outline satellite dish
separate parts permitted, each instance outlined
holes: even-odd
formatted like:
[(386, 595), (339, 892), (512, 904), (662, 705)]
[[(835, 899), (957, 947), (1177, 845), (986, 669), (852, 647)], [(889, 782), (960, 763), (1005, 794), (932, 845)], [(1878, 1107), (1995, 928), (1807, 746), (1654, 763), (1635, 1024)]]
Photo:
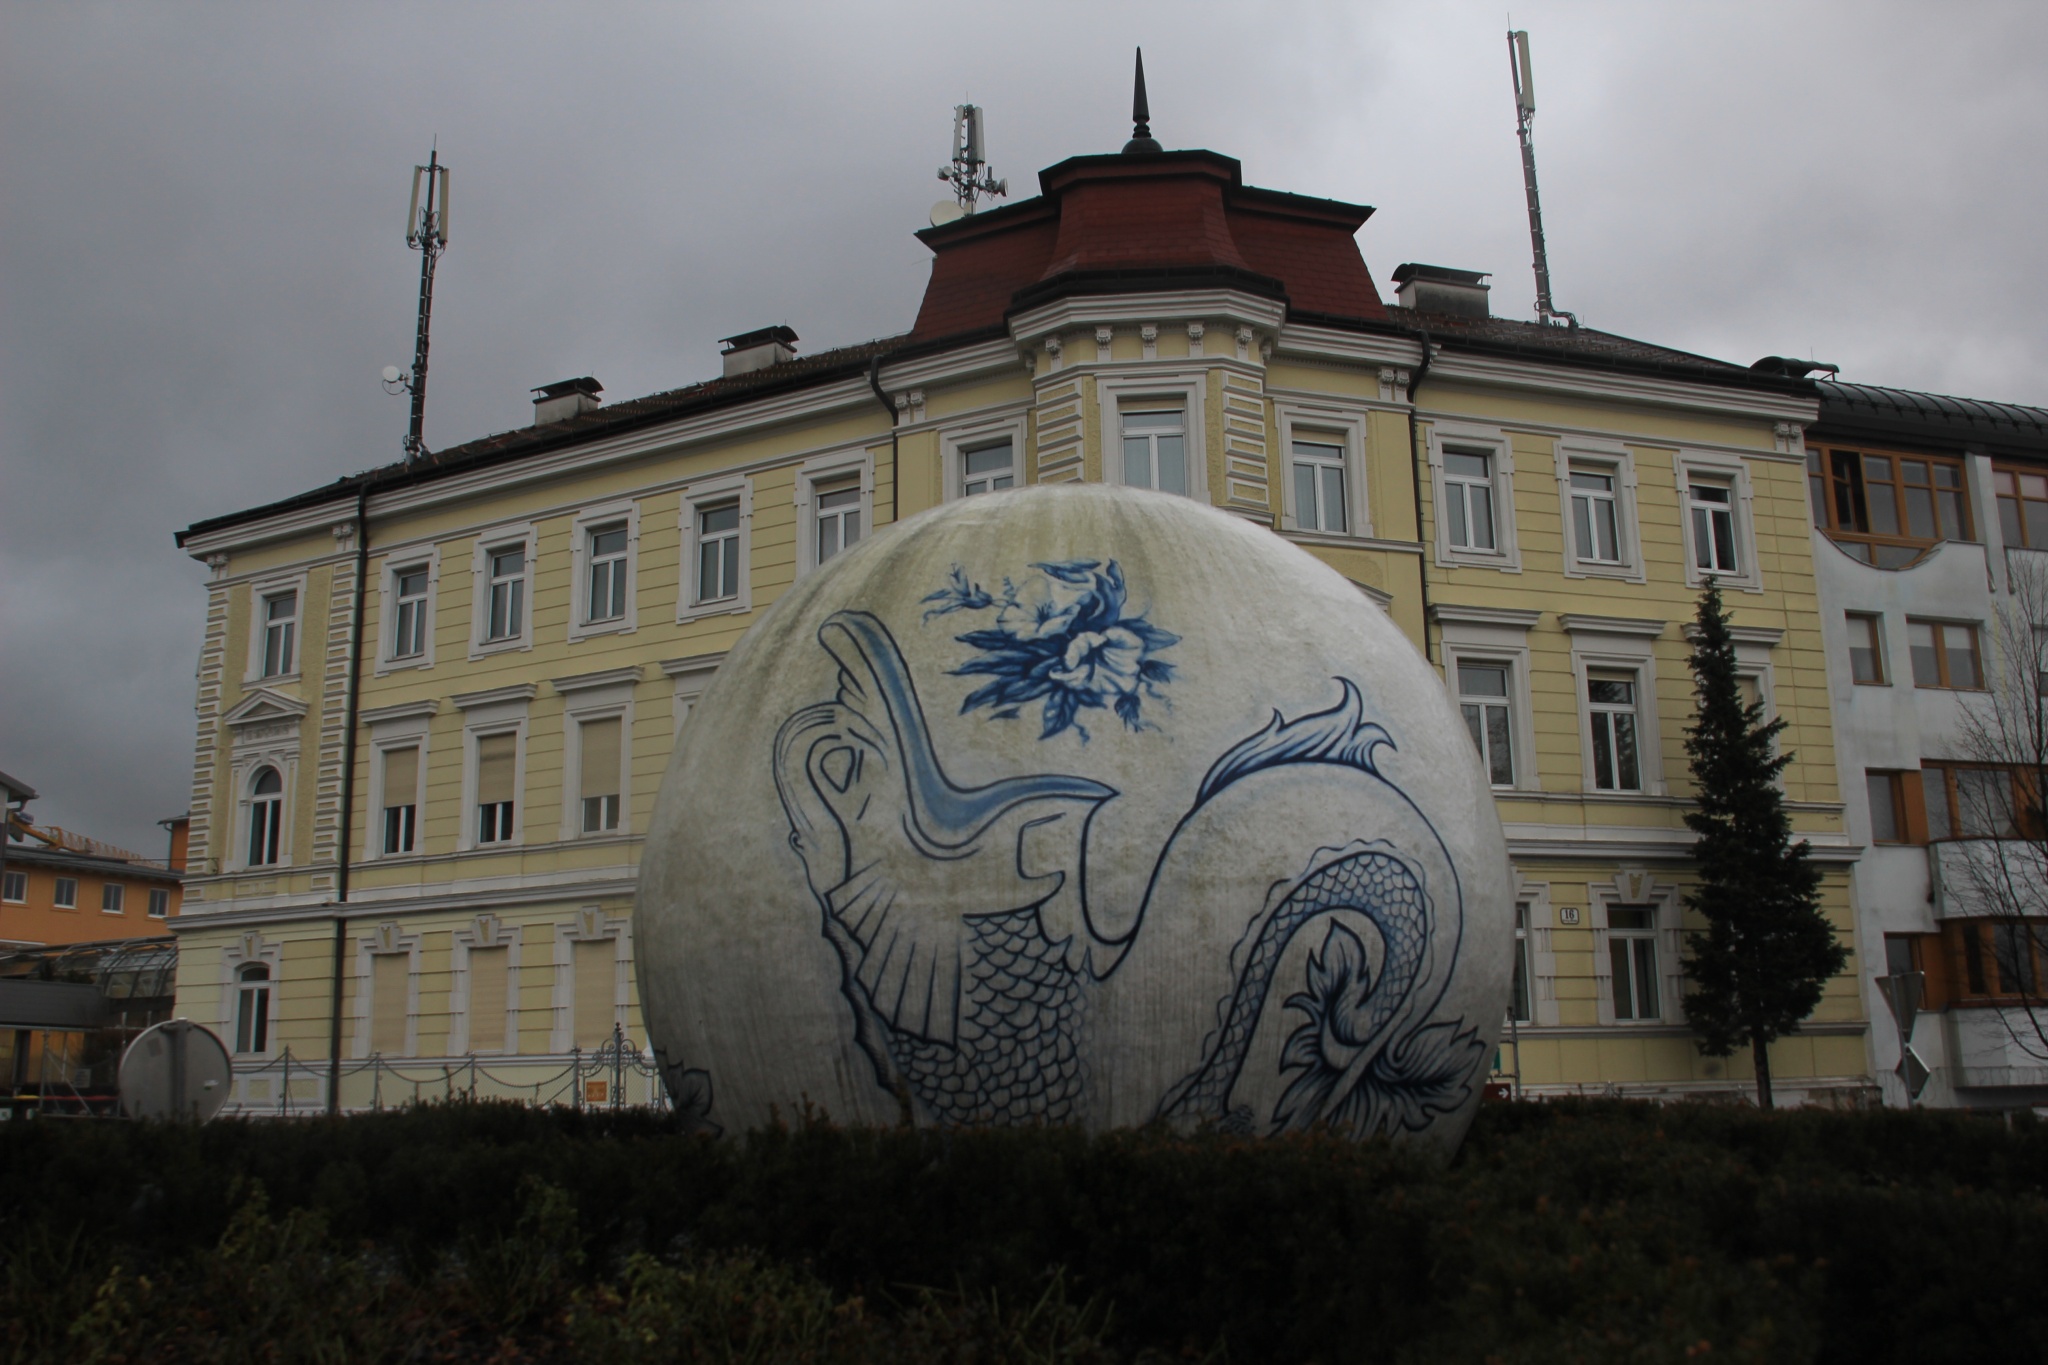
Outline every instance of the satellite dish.
[(949, 199), (936, 202), (930, 212), (930, 223), (935, 227), (946, 225), (965, 216), (965, 212), (956, 201)]
[(396, 365), (386, 365), (381, 372), (382, 381), (386, 383), (396, 383), (402, 378), (403, 372)]
[(232, 1074), (229, 1054), (219, 1038), (206, 1028), (187, 1019), (175, 1019), (152, 1026), (138, 1035), (125, 1052), (119, 1067), (118, 1087), (122, 1111), (127, 1117), (181, 1120), (203, 1123), (215, 1115), (228, 1099)]

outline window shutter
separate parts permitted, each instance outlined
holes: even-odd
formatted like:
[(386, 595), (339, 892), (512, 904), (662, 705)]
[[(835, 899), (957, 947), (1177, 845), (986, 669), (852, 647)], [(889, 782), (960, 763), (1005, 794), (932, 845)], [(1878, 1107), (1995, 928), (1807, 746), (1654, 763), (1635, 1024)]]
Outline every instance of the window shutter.
[(481, 806), (513, 800), (516, 735), (508, 733), (481, 737), (477, 743), (478, 766), (477, 787), (477, 801)]
[(574, 1044), (587, 1051), (610, 1041), (614, 1024), (617, 950), (614, 939), (575, 942), (573, 963), (574, 979)]
[(417, 747), (386, 751), (384, 758), (383, 804), (387, 807), (415, 805), (417, 796), (419, 755)]
[(470, 989), (468, 1010), (469, 1036), (470, 1051), (501, 1052), (506, 1050), (506, 1016), (509, 974), (508, 951), (507, 947), (473, 948), (469, 956)]
[(406, 953), (373, 954), (371, 1052), (389, 1055), (403, 1055), (405, 1051), (410, 958)]
[(620, 795), (621, 720), (616, 718), (584, 722), (581, 727), (581, 797), (586, 798)]

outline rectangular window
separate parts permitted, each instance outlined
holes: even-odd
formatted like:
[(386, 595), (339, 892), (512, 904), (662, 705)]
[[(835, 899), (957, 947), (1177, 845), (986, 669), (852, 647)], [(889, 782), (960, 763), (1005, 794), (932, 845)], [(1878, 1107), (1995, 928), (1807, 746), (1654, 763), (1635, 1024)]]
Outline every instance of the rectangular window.
[(1594, 788), (1603, 791), (1632, 792), (1641, 789), (1637, 702), (1638, 682), (1632, 673), (1593, 673), (1588, 678), (1588, 707), (1591, 730)]
[(621, 757), (622, 721), (615, 717), (583, 722), (580, 727), (581, 829), (586, 834), (613, 832), (619, 830), (621, 815)]
[(410, 955), (406, 953), (380, 953), (372, 956), (372, 1023), (370, 1047), (373, 1054), (404, 1055), (406, 1042), (410, 967)]
[(1516, 904), (1515, 960), (1509, 1016), (1517, 1023), (1528, 1023), (1532, 1021), (1532, 985), (1529, 931), (1530, 906), (1525, 902)]
[(1873, 843), (1893, 844), (1910, 842), (1903, 785), (1903, 774), (1895, 771), (1867, 770), (1866, 777)]
[(1734, 491), (1731, 483), (1706, 481), (1696, 476), (1687, 480), (1695, 567), (1705, 573), (1734, 575), (1740, 573), (1734, 518)]
[(469, 954), (468, 1048), (473, 1052), (506, 1052), (506, 1026), (509, 992), (509, 948), (501, 947), (473, 948)]
[(241, 967), (236, 974), (238, 979), (235, 1051), (239, 1054), (260, 1054), (267, 1051), (271, 987), (268, 968), (259, 963)]
[(382, 852), (387, 855), (407, 854), (415, 851), (419, 756), (417, 746), (383, 751), (383, 831)]
[(1493, 504), (1492, 457), (1488, 453), (1445, 449), (1444, 453), (1445, 513), (1449, 545), (1455, 549), (1490, 551), (1498, 550)]
[(1344, 534), (1349, 529), (1346, 502), (1344, 446), (1305, 440), (1297, 440), (1292, 443), (1292, 475), (1297, 527), (1302, 530)]
[(168, 917), (170, 893), (168, 889), (154, 888), (149, 891), (147, 913), (150, 918), (164, 918)]
[(523, 543), (490, 551), (487, 558), (488, 564), (486, 642), (516, 639), (523, 633), (526, 549)]
[(1185, 495), (1189, 485), (1187, 462), (1185, 412), (1180, 406), (1169, 409), (1124, 410), (1121, 414), (1121, 438), (1123, 458), (1123, 482), (1129, 486)]
[(1509, 703), (1509, 668), (1506, 664), (1461, 662), (1457, 664), (1458, 695), (1461, 711), (1493, 786), (1512, 786), (1515, 781)]
[(967, 496), (1010, 489), (1014, 486), (1014, 458), (1012, 441), (1006, 438), (1002, 441), (964, 450), (961, 454), (962, 493)]
[(1569, 471), (1576, 556), (1581, 562), (1611, 564), (1622, 563), (1618, 537), (1619, 523), (1616, 478), (1612, 470), (1575, 467)]
[(395, 624), (392, 645), (392, 658), (397, 659), (417, 657), (425, 653), (427, 620), (428, 568), (422, 565), (396, 571), (393, 576), (395, 607)]
[(1612, 996), (1614, 1016), (1617, 1021), (1643, 1021), (1661, 1019), (1658, 981), (1654, 907), (1641, 906), (1611, 906), (1609, 910), (1608, 945), (1612, 975)]
[(573, 943), (573, 1040), (576, 1046), (587, 1051), (610, 1041), (614, 1032), (617, 950), (614, 940), (608, 939), (580, 941)]
[(0, 881), (0, 900), (11, 903), (26, 903), (26, 874), (18, 871), (6, 871)]
[(516, 751), (517, 737), (513, 732), (479, 737), (476, 742), (477, 764), (477, 800), (478, 844), (505, 843), (513, 837), (515, 804)]
[(628, 532), (624, 524), (592, 529), (588, 533), (588, 569), (587, 622), (618, 620), (624, 618), (626, 606)]
[(294, 667), (297, 594), (292, 591), (263, 597), (263, 618), (264, 646), (262, 676), (271, 677), (290, 674)]
[(124, 911), (125, 889), (121, 884), (107, 883), (102, 887), (102, 913), (121, 915)]
[(2021, 838), (2020, 813), (2025, 808), (2022, 784), (2014, 771), (2002, 767), (1923, 764), (1922, 777), (1929, 838)]
[(2005, 469), (1994, 470), (1993, 478), (2003, 538), (2006, 545), (2048, 549), (2048, 474)]
[(55, 879), (55, 884), (53, 902), (56, 907), (62, 909), (75, 909), (77, 905), (77, 880), (72, 878), (59, 877)]
[(695, 602), (702, 603), (737, 598), (739, 591), (740, 505), (734, 502), (717, 506), (701, 508), (696, 511), (698, 556)]
[(1880, 615), (1850, 612), (1846, 614), (1849, 637), (1849, 653), (1853, 683), (1867, 685), (1884, 685), (1887, 681), (1883, 642), (1882, 619)]
[(838, 553), (854, 545), (861, 537), (860, 489), (857, 482), (822, 485), (816, 490), (815, 517), (816, 564), (822, 565)]
[(2044, 976), (2048, 976), (2048, 920), (1998, 921), (1949, 921), (1942, 929), (1951, 960), (1960, 957), (1963, 964), (1963, 993), (1966, 997), (2020, 999), (2039, 1002)]
[(1908, 619), (1909, 642), (1915, 685), (1921, 688), (1961, 690), (1982, 690), (1983, 684), (1977, 630), (1973, 624)]
[(1814, 522), (1851, 555), (1882, 568), (1902, 567), (1915, 561), (1929, 547), (1945, 539), (1973, 541), (1961, 461), (1940, 458), (1842, 449), (1808, 450), (1807, 471)]

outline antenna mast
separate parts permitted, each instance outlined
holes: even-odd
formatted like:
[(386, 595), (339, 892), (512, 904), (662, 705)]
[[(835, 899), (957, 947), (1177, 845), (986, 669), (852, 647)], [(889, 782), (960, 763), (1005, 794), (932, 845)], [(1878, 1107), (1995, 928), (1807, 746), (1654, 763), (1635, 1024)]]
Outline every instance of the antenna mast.
[(1561, 317), (1574, 329), (1579, 325), (1575, 314), (1554, 309), (1541, 216), (1531, 126), (1535, 105), (1528, 35), (1526, 31), (1510, 31), (1507, 35), (1510, 54), (1511, 73), (1516, 99), (1518, 130), (1533, 251), (1533, 265), (1537, 289), (1536, 311), (1544, 322)]
[(981, 107), (970, 104), (955, 106), (954, 149), (951, 165), (938, 169), (938, 178), (952, 185), (960, 214), (975, 213), (977, 196), (983, 194), (995, 197), (1007, 197), (1007, 181), (996, 179), (986, 166)]
[(399, 374), (395, 367), (387, 367), (384, 375), (387, 391), (411, 393), (410, 428), (403, 444), (407, 464), (425, 456), (423, 432), (433, 290), (437, 261), (448, 241), (450, 169), (439, 162), (436, 147), (425, 166), (415, 166), (406, 242), (410, 248), (422, 253), (415, 356), (410, 376)]

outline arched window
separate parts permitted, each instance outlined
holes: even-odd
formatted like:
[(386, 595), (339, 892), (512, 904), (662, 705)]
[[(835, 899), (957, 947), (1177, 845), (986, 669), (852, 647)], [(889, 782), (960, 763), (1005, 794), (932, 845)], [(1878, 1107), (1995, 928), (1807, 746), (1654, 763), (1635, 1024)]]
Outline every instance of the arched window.
[(237, 1054), (260, 1054), (268, 1051), (268, 1031), (272, 985), (269, 966), (260, 963), (241, 966), (236, 973), (237, 986), (236, 1049)]
[(275, 768), (265, 767), (258, 771), (252, 784), (249, 823), (248, 866), (267, 866), (276, 864), (279, 859), (283, 782)]

